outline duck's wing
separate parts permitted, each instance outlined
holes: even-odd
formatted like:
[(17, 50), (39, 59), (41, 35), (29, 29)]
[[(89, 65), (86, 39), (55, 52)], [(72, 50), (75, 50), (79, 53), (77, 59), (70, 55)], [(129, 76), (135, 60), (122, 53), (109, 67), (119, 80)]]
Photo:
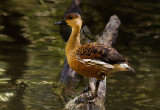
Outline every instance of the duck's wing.
[(90, 44), (86, 44), (79, 47), (76, 51), (76, 55), (82, 60), (88, 62), (88, 61), (92, 62), (96, 62), (96, 63), (98, 62), (102, 64), (102, 63), (113, 64), (117, 63), (126, 62), (126, 59), (115, 50), (114, 48), (107, 46), (95, 43), (88, 43)]

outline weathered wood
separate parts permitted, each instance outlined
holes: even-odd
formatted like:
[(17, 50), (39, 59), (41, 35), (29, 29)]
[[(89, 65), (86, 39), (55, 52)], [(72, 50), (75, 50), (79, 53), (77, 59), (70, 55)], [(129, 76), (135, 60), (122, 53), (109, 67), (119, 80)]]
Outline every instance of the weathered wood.
[(119, 19), (116, 15), (115, 15), (111, 16), (111, 17), (102, 34), (101, 35), (97, 35), (96, 38), (96, 42), (99, 43), (109, 46), (112, 46), (113, 43), (115, 43), (116, 37), (118, 33), (118, 29), (121, 23)]
[[(77, 100), (87, 96), (91, 96), (93, 92), (95, 89), (95, 85), (96, 79), (94, 78), (90, 78), (89, 87), (90, 87), (90, 91), (83, 93), (76, 97), (72, 100), (67, 103), (65, 107), (66, 110), (105, 110), (104, 103), (105, 103), (106, 89), (106, 78), (102, 81), (100, 83), (98, 91), (98, 97), (93, 100), (91, 104), (90, 101), (78, 102)], [(116, 38), (118, 32), (118, 28), (120, 25), (120, 21), (116, 15), (115, 15), (111, 17), (110, 20), (106, 26), (104, 30), (101, 35), (97, 35), (96, 38), (96, 42), (102, 44), (110, 46), (113, 44)]]

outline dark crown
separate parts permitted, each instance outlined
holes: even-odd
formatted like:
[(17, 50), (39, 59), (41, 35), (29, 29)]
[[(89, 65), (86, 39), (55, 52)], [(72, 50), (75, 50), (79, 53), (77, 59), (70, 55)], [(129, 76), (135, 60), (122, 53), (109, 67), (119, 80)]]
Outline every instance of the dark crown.
[(67, 15), (66, 15), (65, 19), (67, 20), (68, 19), (72, 19), (81, 17), (80, 16), (80, 15), (76, 13), (71, 13)]

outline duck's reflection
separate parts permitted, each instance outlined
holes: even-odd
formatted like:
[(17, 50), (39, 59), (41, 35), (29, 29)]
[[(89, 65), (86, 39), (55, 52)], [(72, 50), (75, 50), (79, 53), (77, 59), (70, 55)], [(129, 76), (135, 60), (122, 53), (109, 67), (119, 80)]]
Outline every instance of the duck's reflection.
[[(5, 101), (9, 101), (10, 105), (9, 103), (10, 106), (7, 106), (7, 108), (12, 106), (19, 107), (15, 105), (20, 105), (21, 110), (25, 110), (23, 108), (22, 97), (26, 86), (27, 85), (23, 83), (19, 84), (16, 83), (18, 79), (20, 79), (23, 75), (28, 67), (27, 67), (26, 63), (28, 59), (27, 51), (25, 50), (25, 46), (20, 44), (10, 43), (4, 42), (0, 42), (0, 56), (3, 56), (0, 59), (1, 64), (6, 64), (5, 70), (3, 75), (2, 73), (3, 78), (0, 79), (5, 83), (0, 83), (0, 97), (3, 98), (7, 96), (8, 99)], [(9, 95), (2, 95), (4, 94), (11, 94)], [(1, 99), (0, 101), (2, 101)], [(6, 102), (5, 104), (7, 104)]]
[(0, 41), (0, 63), (2, 64), (1, 69), (4, 70), (0, 77), (0, 105), (4, 105), (2, 106), (0, 106), (0, 109), (7, 109), (14, 110), (12, 109), (21, 110), (25, 110), (25, 108), (22, 100), (23, 98), (24, 91), (27, 86), (26, 84), (22, 82), (19, 85), (17, 82), (18, 79), (22, 78), (23, 74), (24, 74), (26, 69), (28, 68), (26, 64), (28, 59), (27, 51), (26, 51), (25, 47), (30, 43), (29, 40), (25, 39), (23, 36), (23, 26), (22, 26), (16, 21), (19, 21), (23, 16), (24, 15), (16, 11), (10, 10), (9, 9), (10, 6), (12, 2), (13, 1), (7, 0), (3, 1), (1, 1), (0, 7), (0, 11), (7, 14), (2, 15), (1, 13), (0, 18), (0, 25), (4, 27), (0, 32), (2, 34), (14, 40), (12, 41)]
[(11, 79), (10, 81), (12, 84), (16, 84), (16, 80), (22, 77), (22, 75), (26, 72), (24, 71), (28, 68), (27, 67), (26, 63), (28, 58), (27, 52), (24, 47), (24, 46), (19, 44), (9, 43), (0, 42), (0, 54), (2, 57), (1, 59), (0, 57), (0, 61), (5, 63), (6, 65), (4, 74), (8, 75)]

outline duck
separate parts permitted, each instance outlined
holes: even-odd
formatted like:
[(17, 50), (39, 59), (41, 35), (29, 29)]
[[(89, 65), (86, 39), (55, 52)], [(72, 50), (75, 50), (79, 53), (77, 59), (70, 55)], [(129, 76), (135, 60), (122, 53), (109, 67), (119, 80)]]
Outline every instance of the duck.
[[(68, 8), (64, 14), (64, 17), (61, 19), (65, 19), (63, 18), (70, 13), (78, 13), (80, 16), (82, 13), (82, 9), (80, 8), (81, 0), (72, 0), (71, 6)], [(61, 25), (60, 29), (60, 33), (62, 37), (64, 40), (64, 41), (68, 41), (69, 38), (71, 33), (71, 27), (67, 25)]]
[(55, 25), (67, 25), (71, 27), (72, 31), (68, 41), (66, 45), (65, 51), (69, 66), (80, 75), (85, 76), (91, 78), (95, 78), (97, 79), (96, 83), (96, 87), (94, 92), (92, 96), (85, 98), (86, 100), (90, 100), (97, 97), (98, 96), (97, 94), (100, 81), (109, 76), (117, 72), (122, 71), (128, 71), (135, 72), (135, 70), (131, 67), (130, 67), (126, 58), (125, 58), (120, 54), (112, 47), (101, 44), (94, 42), (82, 45), (80, 42), (80, 32), (82, 25), (82, 21), (81, 16), (77, 13), (70, 13), (65, 16), (64, 20), (63, 20), (59, 22), (55, 22)]

